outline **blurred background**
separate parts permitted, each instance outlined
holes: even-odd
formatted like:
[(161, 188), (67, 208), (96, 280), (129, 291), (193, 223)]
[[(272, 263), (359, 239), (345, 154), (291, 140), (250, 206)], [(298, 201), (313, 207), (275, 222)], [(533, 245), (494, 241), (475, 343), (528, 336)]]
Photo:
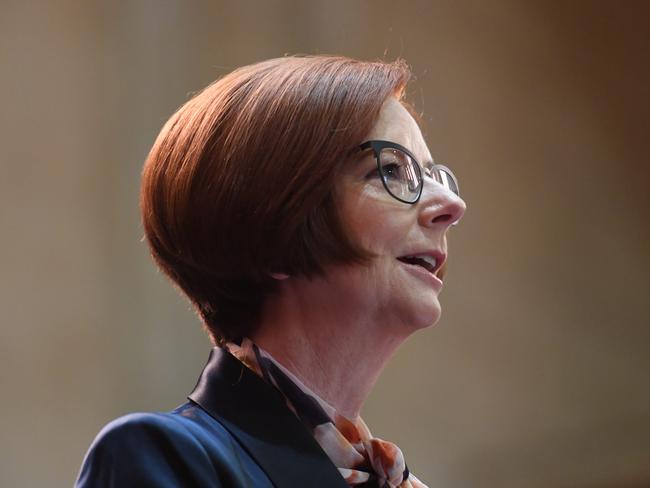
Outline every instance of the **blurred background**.
[(420, 332), (400, 349), (367, 402), (363, 416), (375, 434), (400, 444), (411, 470), (432, 487), (650, 487), (650, 224), (650, 2), (513, 0), (411, 1), (121, 1), (109, 2), (1, 0), (0, 5), (0, 137), (1, 307), (0, 338), (0, 483), (2, 487), (71, 486), (87, 448), (104, 423), (130, 411), (169, 410), (184, 402), (205, 362), (211, 345), (188, 304), (155, 269), (143, 244), (138, 209), (139, 177), (143, 160), (165, 120), (196, 91), (237, 66), (290, 53), (342, 54), (365, 59), (407, 59), (415, 73), (408, 97), (425, 116), (424, 134), (434, 157), (455, 169), (468, 210), (463, 222), (450, 233), (449, 271), (443, 294), (443, 317), (436, 327)]

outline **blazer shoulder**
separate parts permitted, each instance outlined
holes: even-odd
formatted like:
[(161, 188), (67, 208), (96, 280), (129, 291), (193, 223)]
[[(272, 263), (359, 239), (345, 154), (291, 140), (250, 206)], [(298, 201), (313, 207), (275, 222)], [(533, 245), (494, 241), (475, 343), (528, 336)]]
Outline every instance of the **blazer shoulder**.
[[(246, 486), (248, 474), (239, 469), (253, 462), (241, 463), (241, 457), (247, 455), (240, 450), (228, 432), (216, 422), (203, 418), (201, 413), (189, 403), (168, 413), (135, 413), (123, 416), (107, 424), (98, 434), (85, 457), (76, 486), (81, 487), (111, 487), (148, 486), (152, 487), (195, 486), (199, 487)], [(255, 466), (248, 468), (255, 472)]]
[(152, 412), (142, 413), (131, 413), (118, 418), (108, 423), (98, 434), (90, 448), (100, 448), (114, 455), (125, 453), (134, 454), (140, 453), (147, 454), (154, 453), (143, 448), (158, 449), (171, 449), (175, 451), (186, 452), (188, 449), (192, 451), (201, 451), (202, 447), (195, 433), (184, 424), (188, 423), (175, 418), (174, 412), (167, 413)]

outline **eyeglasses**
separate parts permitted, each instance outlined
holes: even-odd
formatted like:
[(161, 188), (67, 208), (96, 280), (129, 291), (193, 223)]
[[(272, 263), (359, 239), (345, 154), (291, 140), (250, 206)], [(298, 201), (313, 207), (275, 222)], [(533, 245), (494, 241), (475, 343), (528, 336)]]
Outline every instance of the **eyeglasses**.
[(418, 202), (421, 196), (423, 188), (423, 179), (422, 172), (458, 196), (459, 192), (458, 182), (451, 170), (444, 165), (432, 163), (423, 169), (411, 152), (404, 147), (396, 143), (382, 140), (371, 140), (359, 145), (361, 150), (373, 149), (377, 164), (377, 171), (387, 192), (397, 200), (409, 204), (414, 204)]

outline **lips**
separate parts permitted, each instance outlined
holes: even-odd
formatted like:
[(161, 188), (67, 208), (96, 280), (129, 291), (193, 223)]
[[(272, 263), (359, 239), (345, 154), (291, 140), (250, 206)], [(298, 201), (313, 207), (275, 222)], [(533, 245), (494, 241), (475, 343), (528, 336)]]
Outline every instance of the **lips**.
[(403, 256), (396, 258), (400, 261), (407, 264), (420, 266), (428, 271), (429, 273), (434, 274), (438, 271), (445, 261), (446, 257), (443, 253), (436, 251), (430, 251), (432, 252), (416, 253)]

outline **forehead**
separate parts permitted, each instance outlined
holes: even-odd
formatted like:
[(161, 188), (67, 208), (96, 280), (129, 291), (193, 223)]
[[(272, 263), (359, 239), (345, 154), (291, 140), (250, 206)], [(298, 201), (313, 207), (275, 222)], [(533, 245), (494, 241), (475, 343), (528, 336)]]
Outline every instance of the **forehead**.
[(389, 97), (383, 104), (378, 118), (368, 137), (371, 140), (385, 140), (397, 143), (409, 149), (421, 163), (432, 160), (430, 154), (417, 123), (404, 106), (395, 97)]

